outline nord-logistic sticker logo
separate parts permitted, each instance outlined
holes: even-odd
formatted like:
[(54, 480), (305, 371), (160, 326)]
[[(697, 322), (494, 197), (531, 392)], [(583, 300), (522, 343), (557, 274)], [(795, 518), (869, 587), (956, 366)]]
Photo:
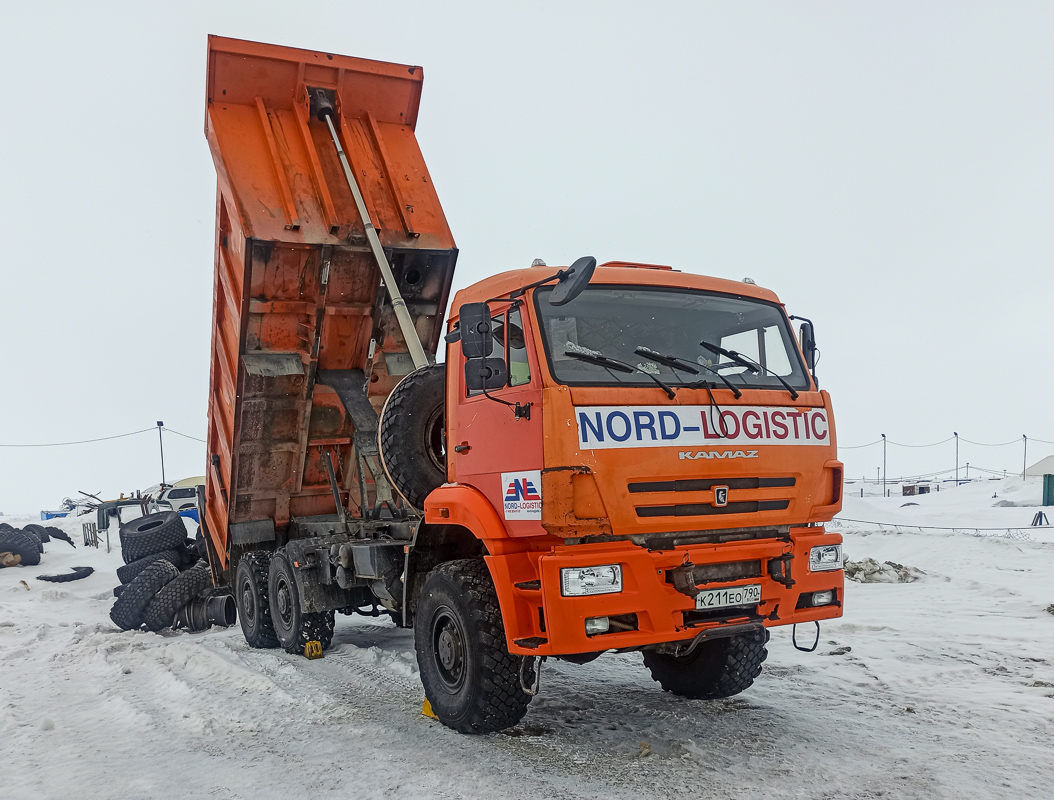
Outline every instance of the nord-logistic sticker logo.
[(505, 519), (510, 520), (541, 520), (540, 470), (513, 473), (502, 473), (503, 499), (503, 507)]

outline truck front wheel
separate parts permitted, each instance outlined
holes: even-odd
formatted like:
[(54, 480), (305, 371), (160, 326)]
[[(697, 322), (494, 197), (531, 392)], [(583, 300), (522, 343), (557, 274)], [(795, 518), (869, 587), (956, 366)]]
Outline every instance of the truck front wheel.
[(284, 550), (280, 549), (272, 556), (268, 586), (268, 596), (270, 607), (270, 615), (279, 644), (289, 653), (304, 654), (305, 645), (311, 641), (319, 641), (323, 650), (328, 649), (332, 641), (334, 629), (334, 611), (316, 612), (306, 612), (302, 610), (300, 597), (292, 566)]
[(762, 664), (767, 657), (766, 644), (770, 636), (767, 629), (757, 632), (702, 642), (690, 655), (681, 657), (649, 651), (644, 651), (644, 662), (653, 677), (665, 691), (691, 699), (717, 699), (733, 696), (749, 688), (762, 670)]
[(520, 687), (519, 674), (522, 658), (509, 654), (497, 596), (488, 569), (481, 559), (467, 559), (442, 563), (426, 576), (415, 618), (415, 642), (422, 683), (433, 712), (444, 725), (463, 733), (479, 734), (499, 731), (514, 725), (525, 715), (531, 698)]

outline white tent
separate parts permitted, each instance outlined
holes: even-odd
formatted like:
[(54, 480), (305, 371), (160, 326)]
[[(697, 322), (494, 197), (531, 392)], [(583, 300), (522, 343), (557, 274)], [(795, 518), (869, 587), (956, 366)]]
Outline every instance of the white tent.
[(1054, 454), (1043, 459), (1026, 469), (1025, 476), (1040, 476), (1048, 474), (1054, 474)]

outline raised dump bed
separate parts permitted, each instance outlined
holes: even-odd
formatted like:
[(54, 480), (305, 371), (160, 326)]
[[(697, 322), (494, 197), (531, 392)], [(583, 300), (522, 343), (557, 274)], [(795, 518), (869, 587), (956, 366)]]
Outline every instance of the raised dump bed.
[[(208, 42), (206, 133), (217, 171), (216, 243), (205, 516), (221, 571), (228, 570), (232, 549), (278, 538), (291, 518), (334, 513), (338, 510), (329, 474), (330, 464), (343, 507), (368, 507), (389, 497), (376, 457), (376, 414), (397, 382), (414, 369), (414, 360), (399, 326), (330, 130), (335, 130), (426, 355), (434, 356), (458, 253), (415, 135), (423, 78), (422, 68), (211, 36)], [(318, 110), (331, 107), (330, 126)]]

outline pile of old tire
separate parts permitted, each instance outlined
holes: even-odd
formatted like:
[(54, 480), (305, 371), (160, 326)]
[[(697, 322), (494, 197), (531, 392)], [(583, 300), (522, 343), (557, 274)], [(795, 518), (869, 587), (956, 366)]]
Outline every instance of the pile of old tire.
[[(44, 551), (44, 543), (56, 539), (63, 540), (75, 547), (74, 543), (65, 532), (58, 528), (29, 524), (18, 530), (7, 523), (0, 523), (0, 567), (27, 566), (35, 566), (39, 564)], [(95, 570), (91, 567), (73, 567), (71, 571), (54, 575), (36, 575), (37, 580), (52, 582), (70, 582), (88, 577)]]
[(207, 562), (203, 560), (194, 540), (188, 538), (183, 520), (175, 511), (147, 515), (122, 525), (120, 532), (122, 555), (125, 565), (116, 571), (121, 584), (114, 589), (116, 600), (110, 614), (111, 620), (123, 630), (135, 630), (144, 627), (155, 632), (172, 626), (178, 611), (211, 588), (211, 576)]
[(51, 527), (45, 527), (35, 524), (29, 524), (20, 529), (15, 528), (8, 523), (0, 523), (0, 554), (6, 555), (0, 563), (15, 565), (35, 566), (40, 563), (40, 557), (44, 552), (44, 544), (54, 538), (63, 540), (74, 546), (68, 535), (59, 529)]
[(32, 566), (40, 563), (40, 557), (44, 550), (42, 541), (34, 532), (23, 529), (17, 529), (6, 523), (0, 523), (0, 564), (7, 566), (14, 566), (19, 565)]

